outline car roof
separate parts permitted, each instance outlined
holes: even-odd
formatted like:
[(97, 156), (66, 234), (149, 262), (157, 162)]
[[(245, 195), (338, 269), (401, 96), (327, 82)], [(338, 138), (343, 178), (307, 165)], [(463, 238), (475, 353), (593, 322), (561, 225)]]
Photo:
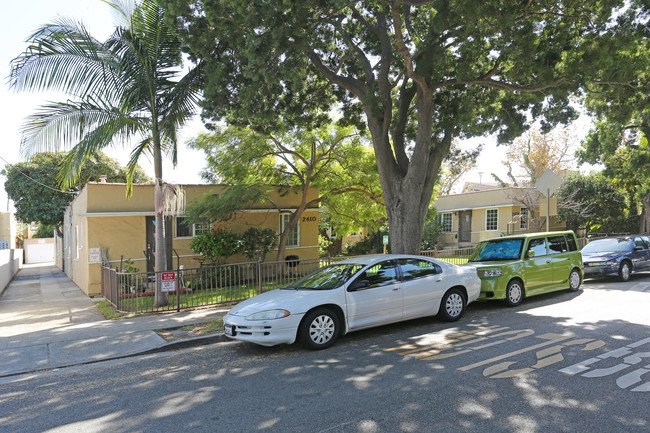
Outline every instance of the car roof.
[(522, 239), (534, 237), (549, 236), (557, 235), (574, 234), (574, 232), (570, 230), (566, 230), (564, 231), (538, 232), (532, 233), (525, 233), (514, 235), (493, 238), (484, 240), (485, 241), (489, 241), (507, 239)]
[(373, 255), (369, 255), (354, 257), (333, 263), (334, 264), (342, 264), (351, 263), (355, 264), (366, 265), (385, 260), (396, 259), (410, 258), (425, 259), (430, 261), (435, 259), (424, 256), (419, 255), (397, 254), (377, 254)]

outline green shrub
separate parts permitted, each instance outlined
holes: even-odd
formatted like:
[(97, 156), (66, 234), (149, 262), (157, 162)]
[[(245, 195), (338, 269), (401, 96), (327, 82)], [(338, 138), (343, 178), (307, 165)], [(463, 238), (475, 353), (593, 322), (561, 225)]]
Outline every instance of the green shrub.
[(192, 239), (190, 246), (195, 253), (200, 254), (211, 262), (211, 264), (220, 264), (225, 263), (228, 258), (243, 251), (243, 242), (242, 235), (228, 230), (222, 230), (216, 233), (204, 233), (197, 236)]
[(250, 260), (260, 261), (264, 261), (265, 257), (271, 249), (273, 249), (276, 244), (278, 236), (276, 232), (269, 228), (262, 229), (252, 227), (242, 234), (243, 252)]

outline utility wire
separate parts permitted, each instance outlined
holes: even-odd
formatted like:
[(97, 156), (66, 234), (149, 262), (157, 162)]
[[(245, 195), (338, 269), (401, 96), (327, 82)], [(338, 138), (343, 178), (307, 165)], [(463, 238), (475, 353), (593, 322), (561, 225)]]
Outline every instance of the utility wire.
[(34, 179), (17, 168), (16, 169), (15, 164), (10, 163), (2, 157), (0, 155), (0, 159), (1, 159), (7, 164), (13, 166), (14, 169), (27, 178), (33, 182), (48, 189), (61, 193), (64, 193), (76, 195), (79, 193), (77, 192), (67, 191), (63, 191), (49, 186), (42, 183)]

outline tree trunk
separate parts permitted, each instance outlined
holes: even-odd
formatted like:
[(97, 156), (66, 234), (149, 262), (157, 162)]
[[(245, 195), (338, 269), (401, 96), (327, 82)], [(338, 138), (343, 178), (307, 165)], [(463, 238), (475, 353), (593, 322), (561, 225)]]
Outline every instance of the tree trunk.
[(418, 90), (416, 103), (417, 109), (417, 133), (413, 150), (409, 156), (403, 147), (393, 148), (388, 133), (388, 126), (385, 120), (378, 117), (371, 107), (366, 107), (366, 116), (371, 134), (383, 191), (389, 224), (389, 240), (392, 253), (415, 254), (420, 252), (422, 232), (426, 215), (431, 202), (434, 187), (442, 161), (449, 151), (452, 136), (446, 130), (443, 137), (438, 137), (439, 141), (434, 142), (432, 138), (433, 120), (433, 104), (430, 92)]
[(155, 265), (156, 279), (155, 306), (160, 307), (168, 305), (168, 297), (166, 292), (162, 292), (161, 278), (161, 272), (166, 271), (166, 253), (164, 233), (164, 196), (162, 176), (162, 158), (160, 145), (154, 138), (154, 161), (155, 177), (154, 198), (155, 220)]
[(641, 221), (639, 233), (643, 234), (648, 233), (650, 226), (650, 192), (642, 199), (643, 207), (644, 207), (641, 216)]

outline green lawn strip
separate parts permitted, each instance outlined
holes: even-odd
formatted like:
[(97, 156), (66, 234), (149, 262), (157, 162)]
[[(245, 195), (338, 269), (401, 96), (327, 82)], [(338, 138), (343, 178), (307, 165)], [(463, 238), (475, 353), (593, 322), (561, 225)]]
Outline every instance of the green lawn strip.
[(96, 301), (93, 302), (107, 320), (117, 320), (135, 317), (142, 314), (138, 314), (127, 312), (123, 312), (116, 309), (110, 302), (106, 300)]
[[(239, 286), (225, 287), (217, 289), (204, 289), (181, 293), (179, 297), (174, 293), (170, 293), (168, 298), (169, 304), (165, 309), (172, 310), (178, 308), (179, 304), (181, 309), (204, 306), (224, 304), (242, 301), (259, 294), (259, 286), (243, 285)], [(138, 296), (128, 298), (120, 299), (119, 308), (122, 311), (149, 311), (153, 310), (155, 300), (154, 296)], [(268, 291), (287, 285), (278, 283), (269, 283), (262, 286), (262, 292)]]

